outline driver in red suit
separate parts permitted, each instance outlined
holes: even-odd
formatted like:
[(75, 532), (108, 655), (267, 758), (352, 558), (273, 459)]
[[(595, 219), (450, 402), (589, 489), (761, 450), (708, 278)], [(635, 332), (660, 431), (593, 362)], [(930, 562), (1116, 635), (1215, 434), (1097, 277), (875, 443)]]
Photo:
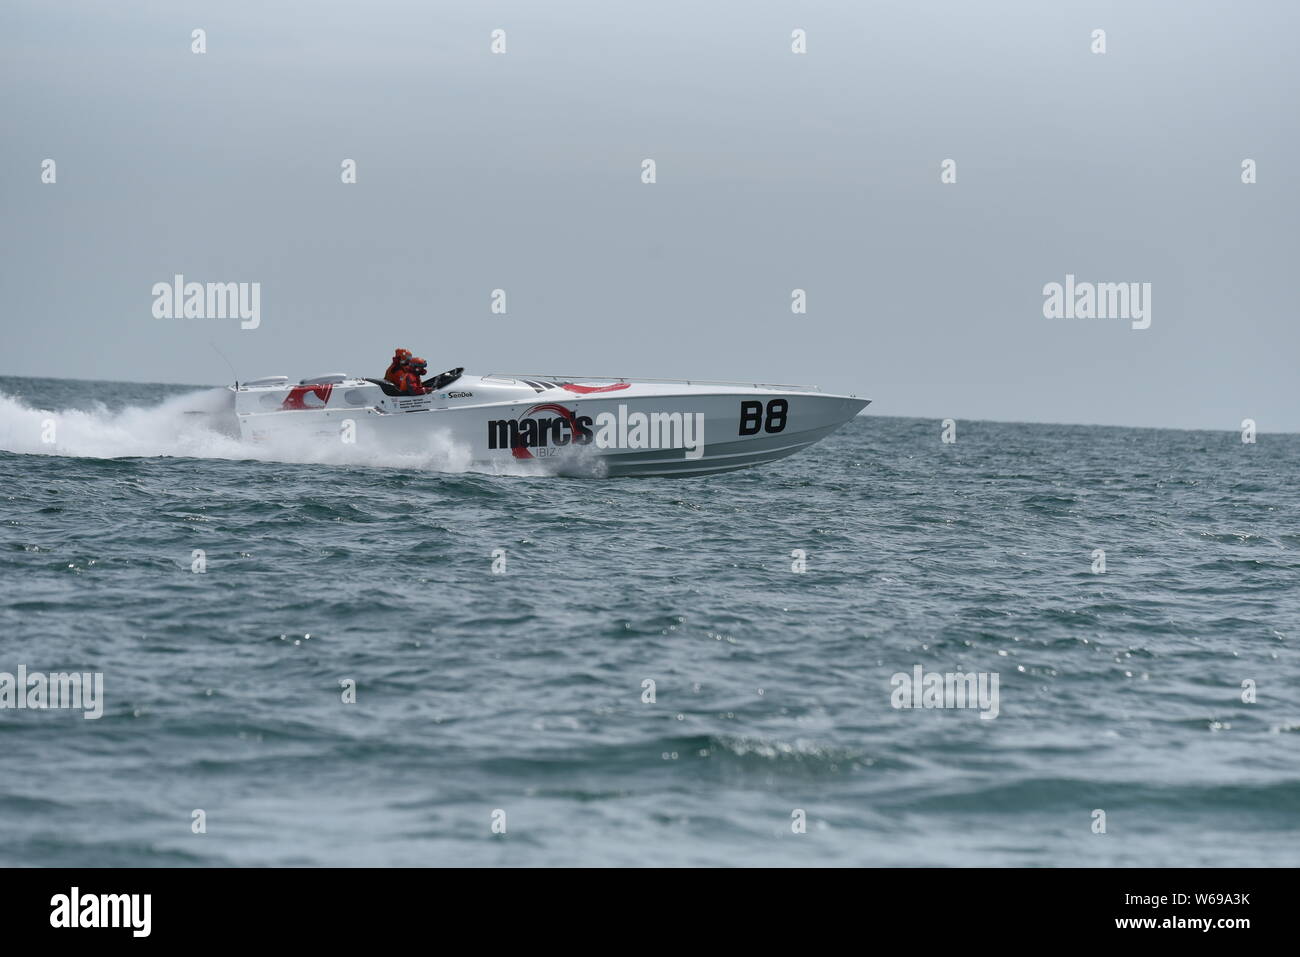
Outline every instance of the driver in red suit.
[(384, 375), (384, 379), (394, 384), (398, 384), (398, 377), (402, 370), (406, 367), (410, 360), (412, 355), (410, 351), (402, 348), (396, 348), (393, 359)]
[(402, 394), (407, 395), (423, 395), (430, 391), (424, 387), (422, 380), (427, 372), (427, 363), (422, 358), (412, 357), (398, 373), (395, 383)]

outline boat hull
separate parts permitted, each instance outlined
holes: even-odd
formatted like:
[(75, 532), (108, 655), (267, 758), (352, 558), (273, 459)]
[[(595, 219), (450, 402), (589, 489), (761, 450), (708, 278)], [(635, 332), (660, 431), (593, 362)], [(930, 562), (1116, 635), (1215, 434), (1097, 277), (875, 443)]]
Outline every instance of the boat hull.
[(869, 403), (866, 399), (791, 388), (589, 379), (581, 382), (530, 377), (464, 376), (445, 391), (422, 397), (387, 396), (378, 384), (335, 375), (336, 381), (251, 385), (236, 390), (236, 416), (242, 437), (248, 442), (347, 442), (362, 450), (419, 452), (448, 445), (473, 467), (493, 471), (593, 476), (700, 476), (763, 464), (797, 453), (847, 423)]

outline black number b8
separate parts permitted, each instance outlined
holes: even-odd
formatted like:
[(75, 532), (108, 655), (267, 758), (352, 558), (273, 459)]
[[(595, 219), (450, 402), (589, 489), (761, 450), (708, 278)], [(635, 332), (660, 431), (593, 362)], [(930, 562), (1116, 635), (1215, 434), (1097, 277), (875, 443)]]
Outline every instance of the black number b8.
[(767, 402), (765, 418), (763, 404), (755, 399), (741, 402), (741, 414), (739, 428), (739, 435), (753, 435), (759, 432), (760, 428), (768, 433), (779, 433), (786, 427), (788, 411), (788, 401), (784, 399), (774, 399)]

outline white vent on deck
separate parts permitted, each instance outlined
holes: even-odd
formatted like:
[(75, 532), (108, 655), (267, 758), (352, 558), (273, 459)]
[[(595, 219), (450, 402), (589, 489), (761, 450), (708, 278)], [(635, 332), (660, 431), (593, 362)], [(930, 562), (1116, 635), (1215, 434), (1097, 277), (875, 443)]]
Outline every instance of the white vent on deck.
[(333, 373), (314, 376), (300, 380), (300, 385), (311, 385), (336, 384), (344, 381), (350, 378), (349, 375), (341, 373)]

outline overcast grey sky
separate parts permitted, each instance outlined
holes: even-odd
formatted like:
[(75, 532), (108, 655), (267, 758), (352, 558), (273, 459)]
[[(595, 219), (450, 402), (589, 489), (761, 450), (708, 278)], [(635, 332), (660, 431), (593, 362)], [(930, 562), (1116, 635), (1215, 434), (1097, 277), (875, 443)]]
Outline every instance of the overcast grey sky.
[[(0, 9), (0, 284), (4, 290), (0, 374), (211, 383), (230, 380), (213, 340), (244, 377), (341, 371), (380, 375), (394, 346), (408, 346), (438, 368), (803, 381), (871, 397), (878, 414), (1235, 429), (1248, 416), (1264, 431), (1300, 431), (1297, 309), (1300, 5), (1288, 0), (1100, 2), (618, 2), (140, 2), (9, 0)], [(155, 320), (151, 288), (178, 273), (195, 282), (260, 282), (261, 326), (252, 331), (229, 319)], [(1152, 283), (1151, 328), (1136, 331), (1120, 319), (1045, 319), (1043, 287), (1071, 273), (1081, 281)], [(494, 288), (507, 291), (507, 315), (488, 311)], [(794, 288), (807, 290), (808, 313), (791, 314)], [(957, 183), (940, 183), (940, 163), (956, 160)], [(193, 29), (207, 30), (207, 53), (191, 53)], [(791, 53), (792, 30), (806, 30), (807, 54)], [(357, 161), (357, 184), (341, 183), (341, 162)], [(1258, 162), (1257, 184), (1240, 181), (1245, 158)], [(490, 52), (492, 30), (505, 30), (506, 54)], [(657, 183), (641, 182), (643, 159), (656, 160)], [(1093, 29), (1106, 30), (1106, 53), (1091, 53)], [(44, 159), (56, 160), (57, 182), (40, 182)]]

